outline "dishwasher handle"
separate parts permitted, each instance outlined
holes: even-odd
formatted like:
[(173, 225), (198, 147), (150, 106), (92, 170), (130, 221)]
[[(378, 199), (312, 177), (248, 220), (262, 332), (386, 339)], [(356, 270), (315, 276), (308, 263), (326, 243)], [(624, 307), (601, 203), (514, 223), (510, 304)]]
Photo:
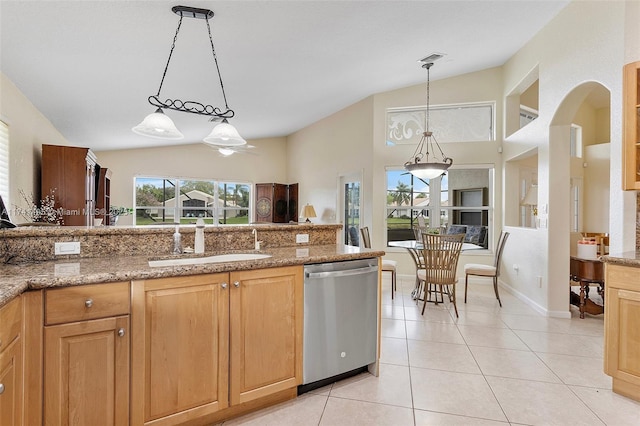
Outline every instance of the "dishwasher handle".
[(378, 266), (370, 266), (365, 268), (349, 269), (336, 271), (318, 272), (307, 272), (306, 275), (307, 278), (321, 278), (342, 277), (355, 275), (359, 275), (378, 271)]

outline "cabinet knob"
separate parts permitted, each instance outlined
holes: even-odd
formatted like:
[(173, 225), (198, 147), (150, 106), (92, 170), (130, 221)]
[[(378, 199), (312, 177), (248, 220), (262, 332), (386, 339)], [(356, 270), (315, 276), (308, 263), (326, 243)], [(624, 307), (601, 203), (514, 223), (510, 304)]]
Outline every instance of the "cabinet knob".
[(123, 328), (119, 328), (121, 329), (118, 329), (117, 333), (119, 337), (123, 337), (125, 334), (125, 329)]
[(228, 286), (228, 284), (226, 283), (221, 283), (221, 285), (222, 289), (226, 289)]
[(0, 395), (4, 393), (5, 388), (4, 384), (0, 383)]
[(85, 307), (87, 308), (91, 308), (93, 305), (93, 301), (92, 299), (89, 299), (85, 300)]
[(234, 284), (234, 285), (237, 289), (240, 285), (240, 282), (239, 281), (235, 281)]

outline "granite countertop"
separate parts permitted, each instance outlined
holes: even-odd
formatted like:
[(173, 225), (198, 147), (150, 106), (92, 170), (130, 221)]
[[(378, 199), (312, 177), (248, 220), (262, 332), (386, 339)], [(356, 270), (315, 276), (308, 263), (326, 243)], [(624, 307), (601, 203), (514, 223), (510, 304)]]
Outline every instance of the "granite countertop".
[(600, 257), (603, 262), (625, 266), (636, 267), (640, 268), (640, 252), (636, 251), (629, 251), (631, 252), (617, 253), (611, 254)]
[[(239, 270), (277, 267), (377, 257), (385, 255), (384, 251), (341, 245), (312, 245), (308, 246), (271, 248), (258, 252), (271, 255), (272, 257), (257, 260), (160, 267), (149, 267), (149, 260), (216, 255), (230, 252), (208, 252), (203, 255), (153, 256), (127, 256), (82, 258), (19, 264), (15, 265), (8, 264), (0, 265), (0, 308), (26, 290), (100, 283), (125, 281), (232, 271)], [(254, 251), (241, 250), (245, 253)]]

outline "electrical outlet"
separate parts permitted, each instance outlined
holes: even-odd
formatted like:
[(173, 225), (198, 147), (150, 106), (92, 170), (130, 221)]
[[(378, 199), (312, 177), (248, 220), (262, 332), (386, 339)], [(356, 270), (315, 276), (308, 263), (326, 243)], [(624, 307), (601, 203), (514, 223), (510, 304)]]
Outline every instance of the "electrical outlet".
[(539, 288), (542, 288), (542, 278), (541, 276), (537, 276), (537, 283)]
[(309, 241), (309, 235), (307, 234), (297, 234), (296, 237), (296, 243), (308, 243)]
[(54, 247), (55, 255), (63, 255), (80, 254), (80, 242), (56, 242)]

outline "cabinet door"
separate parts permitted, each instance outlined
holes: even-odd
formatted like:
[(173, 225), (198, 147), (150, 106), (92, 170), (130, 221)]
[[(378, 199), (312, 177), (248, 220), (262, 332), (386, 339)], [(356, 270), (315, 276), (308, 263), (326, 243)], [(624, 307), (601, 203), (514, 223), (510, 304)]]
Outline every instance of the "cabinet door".
[(122, 425), (128, 423), (129, 405), (129, 316), (109, 318), (45, 327), (44, 404), (44, 413), (45, 425)]
[(640, 342), (640, 328), (636, 327), (640, 319), (640, 292), (608, 286), (606, 290), (606, 306), (605, 313), (606, 317), (605, 338), (605, 372), (610, 376), (640, 387), (640, 359), (638, 355), (638, 342)]
[(18, 337), (0, 353), (0, 425), (22, 425), (22, 411), (21, 407), (22, 395), (22, 379), (21, 381), (22, 364), (21, 339)]
[(132, 346), (132, 425), (150, 424), (159, 425), (178, 424), (216, 412), (228, 406), (228, 313), (229, 303), (228, 274), (214, 274), (139, 281), (132, 282), (133, 341)]
[(236, 272), (231, 273), (230, 310), (230, 364), (231, 368), (230, 397), (232, 406), (300, 385), (302, 378), (302, 348), (303, 268), (299, 266)]

